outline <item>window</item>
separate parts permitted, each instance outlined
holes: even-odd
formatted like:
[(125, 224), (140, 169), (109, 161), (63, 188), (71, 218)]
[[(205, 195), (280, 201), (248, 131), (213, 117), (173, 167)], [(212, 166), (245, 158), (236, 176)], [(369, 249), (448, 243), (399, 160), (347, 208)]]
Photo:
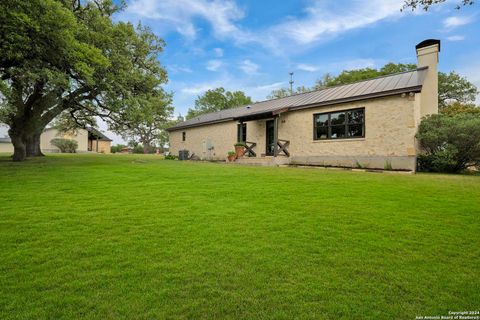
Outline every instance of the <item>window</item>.
[(241, 123), (243, 124), (238, 124), (237, 129), (237, 142), (246, 142), (247, 138), (247, 128), (246, 123)]
[(186, 132), (182, 132), (182, 141), (186, 141)]
[(360, 138), (365, 136), (365, 129), (364, 108), (356, 109), (343, 111), (318, 114), (314, 114), (314, 140), (333, 139)]

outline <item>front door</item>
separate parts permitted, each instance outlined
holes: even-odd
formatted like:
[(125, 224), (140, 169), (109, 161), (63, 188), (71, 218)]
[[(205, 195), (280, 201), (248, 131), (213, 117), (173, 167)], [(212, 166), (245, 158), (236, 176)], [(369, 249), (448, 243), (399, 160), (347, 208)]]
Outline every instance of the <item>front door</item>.
[(266, 122), (266, 155), (269, 156), (273, 156), (274, 154), (274, 120), (269, 120), (267, 121)]

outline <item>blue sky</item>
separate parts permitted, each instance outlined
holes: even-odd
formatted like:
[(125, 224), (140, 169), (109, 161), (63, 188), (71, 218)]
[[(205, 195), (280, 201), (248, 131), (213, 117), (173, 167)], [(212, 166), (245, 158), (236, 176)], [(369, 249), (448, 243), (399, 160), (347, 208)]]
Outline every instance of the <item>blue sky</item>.
[[(430, 11), (399, 12), (404, 0), (310, 0), (288, 1), (256, 0), (127, 0), (127, 8), (116, 16), (117, 20), (141, 22), (166, 41), (165, 52), (158, 58), (168, 71), (169, 79), (166, 89), (174, 92), (175, 113), (185, 115), (198, 95), (209, 89), (221, 86), (227, 89), (244, 91), (255, 100), (262, 100), (274, 89), (288, 86), (289, 71), (294, 71), (295, 86), (311, 86), (326, 72), (336, 74), (345, 69), (379, 67), (389, 62), (416, 63), (414, 44), (428, 38), (441, 38), (440, 71), (456, 70), (480, 87), (480, 2), (456, 11), (455, 6), (461, 0), (454, 0), (432, 7)], [(123, 142), (119, 137), (107, 132), (116, 143)], [(106, 130), (106, 125), (101, 123), (101, 129)]]
[(442, 39), (442, 50), (440, 58), (440, 71), (456, 70), (480, 86), (480, 4), (455, 10), (456, 0), (434, 7), (428, 12), (400, 12), (403, 0), (288, 1), (192, 0), (129, 0), (127, 8), (116, 19), (136, 22), (141, 21), (167, 42), (165, 53), (158, 58), (168, 71), (169, 81), (166, 89), (174, 92), (174, 104), (176, 112), (184, 115), (189, 107), (193, 107), (195, 98), (208, 89), (222, 86), (231, 90), (243, 90), (255, 100), (263, 100), (271, 90), (288, 85), (288, 72), (294, 71), (295, 85), (312, 86), (326, 71), (335, 74), (345, 69), (379, 67), (389, 62), (416, 63), (414, 44), (428, 38)]

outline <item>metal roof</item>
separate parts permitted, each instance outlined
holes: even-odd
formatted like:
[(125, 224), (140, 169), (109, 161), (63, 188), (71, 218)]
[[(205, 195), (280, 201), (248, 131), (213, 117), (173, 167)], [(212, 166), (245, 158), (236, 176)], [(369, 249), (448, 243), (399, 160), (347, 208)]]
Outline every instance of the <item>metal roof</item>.
[(167, 129), (169, 131), (173, 131), (195, 126), (235, 120), (250, 120), (276, 114), (282, 112), (347, 102), (357, 101), (371, 98), (388, 96), (401, 93), (414, 92), (420, 92), (428, 67), (423, 67), (415, 70), (408, 71), (361, 81), (343, 85), (336, 86), (314, 91), (292, 95), (287, 97), (263, 101), (240, 107), (206, 114), (187, 120)]

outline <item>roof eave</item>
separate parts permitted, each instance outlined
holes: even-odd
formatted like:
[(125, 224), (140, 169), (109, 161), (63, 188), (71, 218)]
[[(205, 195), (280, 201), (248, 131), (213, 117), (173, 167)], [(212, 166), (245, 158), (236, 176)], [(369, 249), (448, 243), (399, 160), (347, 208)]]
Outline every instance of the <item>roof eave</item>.
[[(398, 94), (414, 92), (420, 92), (422, 88), (422, 85), (419, 85), (411, 87), (393, 90), (370, 94), (359, 96), (351, 97), (316, 103), (294, 107), (283, 108), (266, 112), (261, 112), (257, 114), (272, 114), (272, 116), (279, 113), (279, 111), (284, 112), (292, 111), (336, 104), (367, 100), (369, 99), (376, 98), (386, 97)], [(188, 125), (171, 127), (166, 129), (166, 131), (171, 132), (189, 128), (202, 126), (237, 120), (244, 119), (247, 117), (232, 117), (228, 118), (212, 121), (197, 123)], [(254, 116), (255, 114), (248, 116)]]
[(182, 126), (176, 126), (164, 129), (168, 132), (176, 131), (188, 128), (202, 126), (207, 125), (220, 123), (224, 122), (233, 121), (234, 119), (233, 117), (229, 117), (231, 118), (220, 119), (204, 122), (191, 124)]
[(386, 97), (399, 94), (405, 93), (416, 92), (420, 92), (423, 86), (421, 85), (416, 86), (383, 92), (370, 94), (365, 95), (361, 96), (352, 97), (339, 99), (317, 103), (290, 108), (290, 111), (312, 108), (336, 104), (367, 100), (369, 99)]

